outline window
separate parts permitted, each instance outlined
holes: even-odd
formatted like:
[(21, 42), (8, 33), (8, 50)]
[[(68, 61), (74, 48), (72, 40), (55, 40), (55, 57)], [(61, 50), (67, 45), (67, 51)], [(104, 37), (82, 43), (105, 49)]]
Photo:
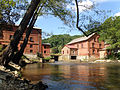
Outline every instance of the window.
[(31, 32), (32, 35), (33, 31), (33, 29)]
[(14, 36), (12, 35), (10, 35), (9, 40)]
[(23, 37), (21, 37), (20, 40), (23, 40)]
[(75, 51), (73, 49), (73, 54), (75, 54)]
[(34, 45), (30, 44), (30, 48), (34, 47), (32, 46)]
[(110, 50), (107, 50), (107, 55), (111, 54), (110, 53)]
[(99, 42), (99, 38), (97, 38), (97, 42)]
[(81, 44), (81, 48), (83, 48), (83, 44)]
[(101, 48), (101, 44), (99, 44), (99, 48)]
[(20, 46), (21, 48), (23, 44), (21, 42)]
[(33, 39), (34, 38), (30, 37), (30, 41), (33, 41)]
[(46, 46), (43, 47), (46, 48)]
[(33, 50), (30, 50), (30, 53), (33, 53)]
[(79, 44), (77, 44), (77, 48), (79, 48)]
[(92, 43), (92, 47), (94, 48), (94, 43)]
[(64, 50), (63, 53), (64, 55)]
[(43, 52), (46, 53), (46, 51)]
[(99, 49), (97, 49), (97, 53), (99, 53)]
[(67, 49), (67, 53), (68, 55), (68, 51)]
[(96, 42), (96, 38), (94, 38), (94, 42)]
[(93, 48), (93, 54), (95, 54), (95, 50)]

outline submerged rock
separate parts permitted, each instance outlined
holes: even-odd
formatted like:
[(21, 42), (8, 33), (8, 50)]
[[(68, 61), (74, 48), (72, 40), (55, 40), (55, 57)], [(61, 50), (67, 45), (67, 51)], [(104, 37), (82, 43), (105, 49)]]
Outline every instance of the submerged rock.
[(23, 79), (19, 77), (18, 76), (18, 71), (17, 70), (13, 71), (12, 71), (9, 69), (5, 69), (5, 67), (1, 66), (0, 67), (0, 90), (45, 90), (47, 87), (47, 85), (44, 85), (41, 81), (36, 84), (32, 84), (29, 80)]

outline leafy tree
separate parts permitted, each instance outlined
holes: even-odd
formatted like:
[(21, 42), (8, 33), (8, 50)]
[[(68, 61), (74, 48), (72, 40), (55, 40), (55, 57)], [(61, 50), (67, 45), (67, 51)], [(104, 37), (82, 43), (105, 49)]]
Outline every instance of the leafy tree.
[[(69, 8), (68, 10), (67, 5), (71, 3), (72, 3), (73, 0), (31, 0), (31, 2), (21, 22), (18, 28), (14, 34), (13, 38), (12, 38), (10, 43), (4, 52), (2, 56), (2, 59), (0, 63), (3, 65), (7, 66), (8, 64), (12, 59), (13, 62), (14, 58), (14, 57), (17, 52), (17, 47), (19, 43), (20, 39), (28, 25), (29, 25), (30, 29), (29, 27), (27, 34), (28, 32), (27, 36), (28, 35), (27, 37), (29, 37), (29, 33), (31, 32), (31, 29), (33, 26), (36, 20), (34, 16), (36, 12), (36, 10), (38, 7), (42, 7), (38, 10), (40, 11), (36, 14), (42, 15), (46, 15), (50, 14), (60, 18), (64, 23), (65, 24), (69, 26), (70, 27), (72, 27), (74, 23), (74, 15), (70, 12), (73, 11)], [(78, 2), (79, 1), (75, 0), (77, 8), (77, 25), (76, 23), (77, 28), (81, 31), (87, 36), (89, 36), (80, 28), (82, 27), (78, 26), (79, 22), (79, 15)], [(55, 42), (56, 45), (60, 43), (61, 45), (61, 42)], [(19, 61), (20, 58), (14, 60), (17, 60), (16, 62), (20, 62)], [(33, 20), (34, 23), (32, 24), (31, 24)], [(1, 15), (2, 17), (2, 13), (0, 13)], [(22, 53), (21, 55), (18, 57), (21, 57)], [(93, 7), (89, 8), (90, 9)], [(10, 16), (9, 14), (8, 16)]]
[(22, 36), (24, 32), (27, 27), (28, 23), (29, 25), (30, 20), (32, 17), (34, 13), (34, 12), (36, 9), (40, 1), (41, 0), (32, 0), (31, 3), (26, 12), (18, 28), (14, 34), (13, 38), (11, 39), (10, 43), (7, 47), (5, 51), (3, 53), (2, 58), (0, 63), (5, 66), (7, 66), (10, 61), (14, 59), (15, 52), (17, 51), (17, 47), (19, 43), (20, 39)]
[[(79, 4), (80, 1), (80, 3), (85, 0), (75, 0), (77, 14), (76, 17), (77, 15), (76, 24), (76, 28), (82, 32), (85, 36), (88, 36), (97, 31), (99, 30), (90, 30), (91, 29), (96, 28), (100, 26), (103, 21), (104, 23), (104, 21), (107, 17), (107, 13), (110, 13), (110, 11), (101, 10), (98, 8), (97, 8), (95, 3), (93, 2), (92, 1), (92, 5), (88, 6), (90, 5), (85, 5)], [(80, 7), (85, 8), (83, 11), (84, 12), (81, 12), (79, 11)], [(89, 29), (89, 32), (86, 31), (88, 31)]]
[[(20, 39), (24, 32), (27, 27), (28, 24), (30, 28), (30, 30), (29, 28), (27, 33), (29, 33), (31, 32), (31, 28), (32, 28), (34, 24), (35, 23), (32, 24), (29, 24), (30, 21), (32, 23), (32, 21), (33, 20), (35, 22), (36, 20), (34, 16), (35, 12), (36, 14), (36, 9), (39, 7), (42, 7), (39, 9), (39, 13), (37, 13), (37, 14), (41, 15), (45, 13), (50, 13), (55, 16), (58, 16), (63, 22), (64, 20), (64, 23), (70, 26), (69, 21), (70, 23), (73, 19), (71, 11), (66, 8), (68, 7), (66, 7), (69, 2), (70, 4), (70, 0), (68, 3), (68, 0), (43, 0), (45, 1), (39, 0), (32, 0), (29, 7), (28, 8), (20, 24), (13, 37), (11, 40), (10, 44), (8, 46), (4, 52), (2, 56), (1, 64), (7, 66), (8, 64), (12, 59), (13, 62), (15, 57), (13, 57), (17, 55), (15, 55), (17, 52), (17, 46), (19, 43)], [(14, 60), (17, 60), (16, 63), (19, 63), (20, 58)], [(21, 57), (22, 53), (21, 55), (18, 57)], [(29, 37), (29, 34), (28, 35), (27, 37)], [(31, 17), (32, 19), (31, 21)]]
[(13, 24), (17, 21), (18, 21), (21, 16), (21, 13), (19, 13), (23, 10), (26, 10), (28, 3), (26, 0), (0, 0), (0, 23), (5, 23), (3, 24), (8, 23), (6, 24), (10, 23), (8, 24)]
[(104, 40), (106, 43), (110, 44), (110, 47), (108, 48), (115, 50), (115, 51), (119, 49), (120, 47), (120, 16), (116, 17), (115, 15), (115, 17), (111, 17), (106, 20), (99, 28), (100, 29), (101, 29), (99, 33), (101, 37), (100, 36), (100, 40)]
[(59, 53), (58, 47), (55, 47), (51, 48), (52, 52), (53, 53)]
[(60, 53), (62, 48), (63, 48), (64, 44), (65, 45), (72, 40), (76, 38), (78, 38), (82, 36), (83, 35), (77, 35), (71, 36), (68, 34), (64, 34), (62, 35), (53, 35), (49, 38), (45, 39), (42, 40), (43, 43), (50, 43), (51, 44), (52, 52), (53, 53)]

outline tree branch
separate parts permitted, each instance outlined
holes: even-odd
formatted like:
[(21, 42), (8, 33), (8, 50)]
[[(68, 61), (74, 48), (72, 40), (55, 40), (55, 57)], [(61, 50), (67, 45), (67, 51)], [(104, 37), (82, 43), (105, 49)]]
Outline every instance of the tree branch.
[[(77, 20), (76, 25), (77, 29), (81, 31), (84, 35), (88, 37), (88, 36), (97, 31), (97, 30), (92, 32), (88, 34), (85, 32), (84, 31), (84, 30), (79, 27), (79, 9), (78, 5), (79, 7), (78, 2), (79, 1), (75, 0), (77, 11)], [(86, 6), (83, 7), (87, 8)], [(88, 8), (88, 9), (89, 9), (90, 8)]]

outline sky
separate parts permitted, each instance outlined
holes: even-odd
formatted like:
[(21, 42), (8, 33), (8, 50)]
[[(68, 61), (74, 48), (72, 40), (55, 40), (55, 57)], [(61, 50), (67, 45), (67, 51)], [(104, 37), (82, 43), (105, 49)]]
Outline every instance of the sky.
[[(64, 25), (64, 24), (59, 18), (49, 15), (48, 16), (44, 16), (38, 17), (38, 18), (35, 24), (35, 27), (37, 27), (41, 28), (43, 32), (50, 33), (55, 34), (53, 35), (65, 34), (69, 34), (73, 36), (74, 35), (81, 35), (82, 33), (82, 32), (76, 29), (71, 30), (68, 26)], [(83, 2), (78, 4), (81, 5), (87, 5), (88, 7), (94, 4), (93, 3), (93, 2), (98, 6), (96, 7), (102, 10), (109, 10), (112, 12), (108, 14), (109, 18), (111, 16), (120, 16), (120, 0), (86, 0)], [(82, 10), (80, 10), (85, 8), (80, 7), (78, 7), (81, 9), (78, 11), (82, 12)], [(20, 20), (15, 24), (19, 24), (19, 23), (21, 19)], [(75, 9), (73, 6), (74, 10), (75, 10)]]

